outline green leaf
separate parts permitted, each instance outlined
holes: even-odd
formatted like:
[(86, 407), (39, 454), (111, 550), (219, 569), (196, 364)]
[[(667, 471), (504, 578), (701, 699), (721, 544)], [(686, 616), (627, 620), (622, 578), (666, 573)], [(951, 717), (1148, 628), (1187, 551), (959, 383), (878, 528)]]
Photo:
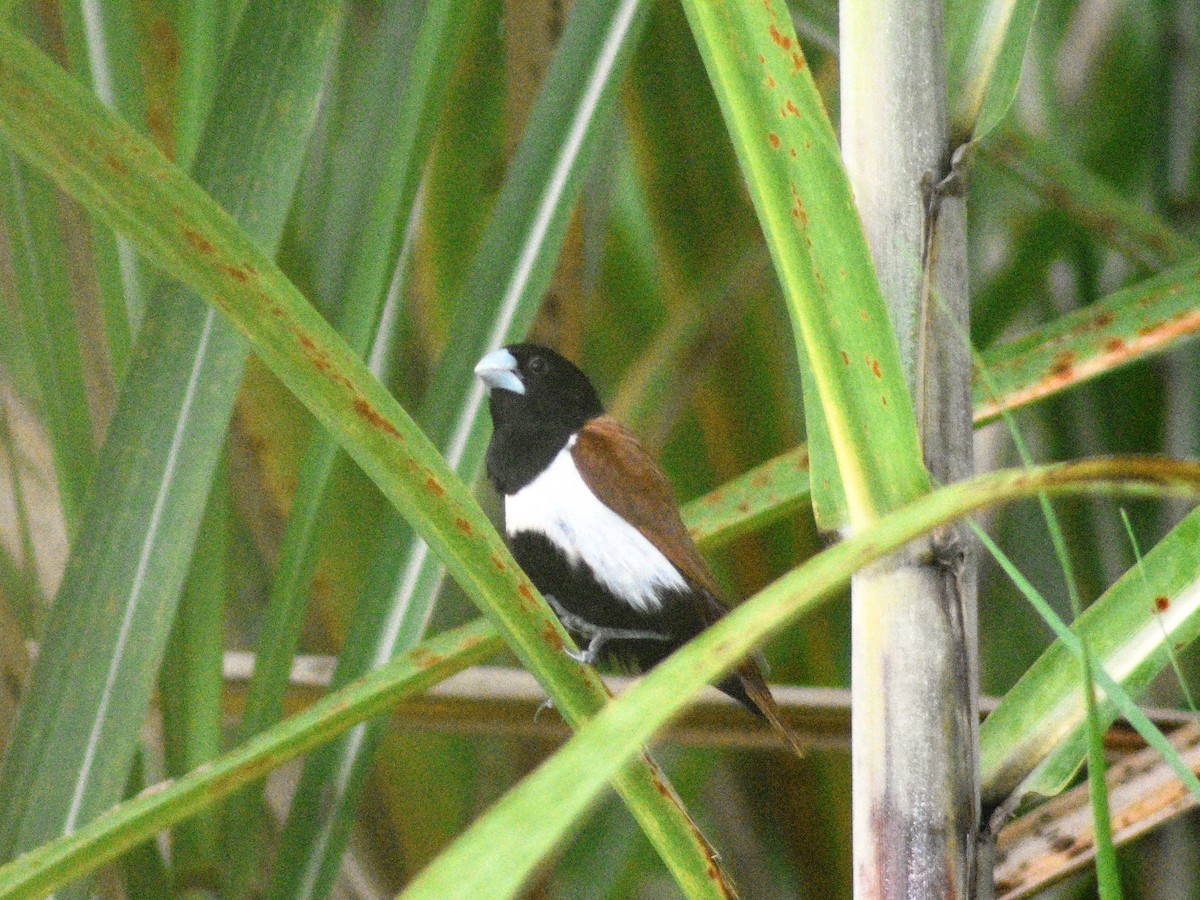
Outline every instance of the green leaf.
[(1016, 96), (1025, 54), (1038, 6), (1038, 0), (980, 0), (975, 3), (965, 3), (955, 12), (956, 4), (949, 4), (949, 58), (954, 133), (962, 140), (982, 141), (1004, 117)]
[(40, 897), (88, 873), (162, 830), (206, 808), (268, 772), (334, 738), (358, 722), (386, 713), (401, 698), (412, 695), (494, 654), (502, 645), (492, 625), (483, 619), (434, 638), (320, 701), (206, 766), (168, 783), (156, 786), (109, 811), (71, 835), (47, 843), (0, 869), (0, 894), (11, 900)]
[[(1169, 663), (1168, 645), (1185, 646), (1200, 636), (1200, 555), (1194, 550), (1200, 541), (1200, 511), (1193, 511), (1145, 557), (1143, 570), (1131, 569), (1083, 613), (1071, 628), (1087, 645), (1096, 663), (1135, 696)], [(1086, 753), (1085, 702), (1077, 683), (1078, 659), (1062, 641), (1055, 641), (1023, 676), (980, 728), (983, 802), (995, 805), (1015, 790), (1047, 796), (1058, 793), (1074, 775)], [(1118, 713), (1110, 697), (1099, 704), (1100, 721), (1107, 726)]]
[[(197, 289), (250, 337), (259, 356), (338, 440), (449, 567), (456, 580), (496, 619), (518, 657), (542, 679), (559, 710), (576, 725), (601, 707), (606, 696), (598, 677), (562, 653), (566, 633), (520, 571), (469, 492), (403, 410), (276, 267), (207, 195), (82, 91), (25, 41), (0, 29), (0, 131), (89, 209), (133, 238), (147, 256)], [(713, 898), (730, 893), (724, 874), (713, 862), (713, 853), (647, 756), (615, 779), (617, 788), (686, 891)]]
[(1179, 489), (1200, 492), (1200, 463), (1145, 459), (1099, 459), (1027, 469), (1002, 471), (959, 482), (925, 495), (818, 555), (768, 586), (656, 667), (589, 721), (568, 743), (472, 825), (469, 830), (411, 883), (403, 896), (409, 900), (420, 898), (500, 898), (514, 895), (532, 869), (589, 806), (607, 782), (664, 725), (679, 713), (705, 683), (713, 683), (769, 636), (792, 623), (847, 583), (854, 571), (885, 557), (921, 534), (1000, 500), (1080, 488), (1109, 490), (1119, 486), (1140, 493)]
[[(601, 126), (610, 114), (614, 94), (645, 19), (647, 4), (639, 0), (580, 0), (572, 10), (492, 216), (453, 309), (470, 311), (470, 315), (454, 314), (447, 345), (429, 386), (419, 422), (463, 481), (474, 482), (482, 466), (487, 432), (483, 386), (473, 374), (474, 363), (489, 349), (524, 335), (548, 286)], [(306, 762), (271, 885), (271, 897), (282, 898), (325, 896), (333, 885), (362, 787), (384, 726), (365, 726)], [(336, 676), (340, 683), (384, 662), (422, 637), (445, 573), (444, 563), (406, 523), (395, 517), (387, 524), (349, 637), (341, 655)], [(337, 791), (332, 793), (327, 785), (336, 777)]]
[(11, 246), (17, 293), (21, 349), (30, 362), (37, 386), (35, 401), (50, 436), (51, 451), (63, 515), (72, 534), (79, 523), (80, 510), (96, 464), (91, 421), (69, 275), (66, 266), (67, 255), (58, 212), (58, 197), (53, 187), (6, 148), (0, 147), (0, 213), (4, 217)]
[[(179, 778), (218, 757), (222, 749), (224, 711), (222, 707), (224, 626), (227, 592), (230, 496), (228, 479), (221, 464), (204, 516), (161, 668), (159, 700), (162, 713), (164, 771), (168, 778)], [(177, 827), (172, 836), (170, 857), (173, 882), (181, 886), (218, 885), (221, 866), (220, 820), (214, 811), (208, 811)]]
[[(354, 239), (343, 282), (332, 285), (324, 307), (339, 309), (338, 332), (361, 358), (378, 337), (381, 311), (410, 221), (419, 180), (427, 159), (450, 68), (458, 51), (465, 3), (461, 0), (434, 0), (428, 4), (408, 65), (397, 64), (394, 38), (411, 12), (401, 4), (394, 4), (374, 40), (376, 65), (363, 67), (358, 94), (372, 97), (377, 107), (369, 118), (376, 131), (363, 137), (363, 148), (373, 159), (364, 167), (370, 176), (367, 187), (374, 190)], [(243, 741), (278, 720), (315, 573), (329, 487), (339, 448), (330, 433), (317, 427), (305, 451), (269, 597), (239, 733)], [(259, 851), (255, 828), (260, 825), (261, 791), (256, 789), (232, 801), (225, 826), (228, 854), (245, 859), (239, 881), (247, 877)], [(276, 865), (274, 877), (279, 878), (287, 868)]]
[[(69, 0), (62, 4), (63, 22), (70, 68), (84, 84), (89, 85), (104, 103), (141, 130), (147, 130), (148, 113), (131, 4), (105, 2), (85, 12), (82, 0)], [(132, 247), (103, 226), (93, 222), (90, 226), (95, 257), (95, 273), (105, 322), (110, 360), (115, 384), (120, 386), (128, 364), (134, 336), (144, 317), (147, 300), (143, 273)]]
[(1120, 900), (1122, 894), (1120, 874), (1113, 839), (1108, 788), (1106, 781), (1107, 765), (1103, 740), (1103, 729), (1098, 726), (1097, 702), (1091, 660), (1084, 643), (1083, 686), (1087, 725), (1087, 773), (1093, 817), (1095, 839), (1097, 882), (1101, 900)]
[[(0, 778), (3, 813), (0, 848), (7, 856), (77, 827), (121, 797), (226, 429), (246, 352), (245, 342), (208, 306), (180, 290), (166, 289), (152, 306), (80, 520), (79, 529)], [(206, 256), (206, 224), (192, 222), (175, 205), (202, 202), (209, 216), (221, 215), (215, 201), (183, 177), (144, 140), (23, 39), (0, 28), (0, 129), (16, 150), (49, 166), (51, 176), (110, 226), (122, 229), (167, 268), (178, 271), (181, 256)], [(276, 241), (297, 174), (337, 16), (337, 3), (305, 5), (302, 15), (284, 0), (263, 0), (249, 10), (196, 172), (218, 200), (237, 211), (257, 239), (270, 246)], [(147, 236), (165, 228), (172, 238), (146, 241)], [(245, 90), (242, 78), (263, 86), (260, 92)], [(149, 195), (159, 200), (151, 215), (145, 212)]]
[(1058, 319), (1022, 337), (990, 348), (982, 357), (987, 379), (976, 376), (974, 387), (975, 422), (982, 423), (996, 418), (1001, 407), (1016, 408), (1039, 400), (1077, 384), (1174, 347), (1200, 332), (1200, 259), (1192, 259)]
[[(929, 482), (920, 453), (914, 415), (896, 343), (832, 129), (783, 4), (735, 2), (717, 4), (687, 0), (684, 6), (735, 146), (792, 317), (797, 344), (804, 348), (836, 457), (850, 521), (856, 528), (929, 489)], [(833, 476), (817, 471), (814, 487), (834, 482)]]

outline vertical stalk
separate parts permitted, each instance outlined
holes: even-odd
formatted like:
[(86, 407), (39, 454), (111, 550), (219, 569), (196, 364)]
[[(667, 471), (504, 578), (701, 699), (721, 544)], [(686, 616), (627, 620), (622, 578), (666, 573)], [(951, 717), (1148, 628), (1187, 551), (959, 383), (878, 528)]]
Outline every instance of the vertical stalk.
[[(859, 898), (963, 897), (976, 893), (975, 845), (979, 818), (975, 580), (967, 536), (948, 530), (864, 571), (853, 580), (852, 662), (854, 885)], [(970, 360), (965, 340), (967, 315), (965, 208), (961, 197), (930, 191), (948, 174), (950, 158), (941, 0), (842, 0), (840, 21), (842, 149), (915, 402), (925, 462), (936, 481), (949, 482), (971, 473)]]

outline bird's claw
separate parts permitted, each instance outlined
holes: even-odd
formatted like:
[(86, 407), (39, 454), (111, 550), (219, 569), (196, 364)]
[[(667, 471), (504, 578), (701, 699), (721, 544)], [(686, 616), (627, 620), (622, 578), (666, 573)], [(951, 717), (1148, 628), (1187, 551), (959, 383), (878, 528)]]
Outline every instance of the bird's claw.
[(547, 697), (537, 708), (533, 716), (533, 721), (536, 723), (541, 713), (555, 708), (555, 704), (552, 697)]
[(671, 640), (670, 636), (662, 633), (644, 630), (608, 628), (584, 623), (587, 628), (572, 628), (590, 640), (585, 650), (579, 652), (570, 650), (565, 651), (572, 659), (585, 664), (594, 664), (599, 655), (601, 649), (609, 640)]
[(670, 640), (671, 636), (657, 632), (645, 630), (612, 628), (594, 625), (563, 607), (553, 595), (546, 594), (545, 598), (566, 629), (588, 640), (588, 646), (581, 651), (565, 650), (568, 656), (578, 662), (589, 665), (594, 664), (603, 646), (610, 640)]

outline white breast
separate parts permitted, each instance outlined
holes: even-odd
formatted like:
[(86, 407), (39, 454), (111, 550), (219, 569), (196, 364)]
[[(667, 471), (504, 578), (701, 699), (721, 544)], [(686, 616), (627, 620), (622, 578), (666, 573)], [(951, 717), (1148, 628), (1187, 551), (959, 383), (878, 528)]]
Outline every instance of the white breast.
[(569, 450), (575, 441), (574, 436), (546, 470), (518, 492), (505, 498), (506, 529), (509, 535), (530, 531), (544, 534), (564, 553), (572, 564), (586, 563), (603, 586), (639, 611), (648, 612), (662, 607), (657, 592), (663, 589), (687, 590), (687, 584), (676, 568), (647, 538), (601, 502), (583, 481)]

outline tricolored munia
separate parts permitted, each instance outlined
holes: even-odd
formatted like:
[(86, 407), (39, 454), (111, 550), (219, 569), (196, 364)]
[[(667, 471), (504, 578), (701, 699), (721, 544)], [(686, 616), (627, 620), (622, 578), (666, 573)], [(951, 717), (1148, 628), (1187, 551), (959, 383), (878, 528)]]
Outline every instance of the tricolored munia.
[[(728, 612), (716, 581), (685, 527), (666, 475), (631, 432), (606, 414), (591, 383), (577, 367), (556, 352), (534, 344), (514, 344), (485, 355), (474, 371), (490, 389), (489, 403), (494, 429), (487, 453), (488, 477), (504, 499), (505, 527), (513, 555), (584, 651), (574, 657), (585, 663), (606, 662), (643, 672), (652, 667)], [(799, 744), (783, 724), (757, 659), (750, 657), (716, 687), (766, 719), (799, 752)]]

